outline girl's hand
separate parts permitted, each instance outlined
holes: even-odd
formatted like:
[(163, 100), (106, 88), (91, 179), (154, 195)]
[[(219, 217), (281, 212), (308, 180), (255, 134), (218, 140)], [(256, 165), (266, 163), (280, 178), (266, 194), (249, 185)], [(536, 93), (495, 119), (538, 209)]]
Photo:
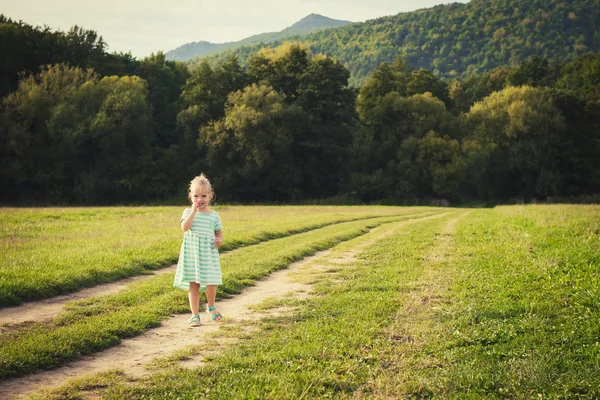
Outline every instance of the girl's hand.
[(214, 246), (218, 248), (222, 245), (223, 241), (223, 239), (221, 238), (216, 237), (214, 240)]

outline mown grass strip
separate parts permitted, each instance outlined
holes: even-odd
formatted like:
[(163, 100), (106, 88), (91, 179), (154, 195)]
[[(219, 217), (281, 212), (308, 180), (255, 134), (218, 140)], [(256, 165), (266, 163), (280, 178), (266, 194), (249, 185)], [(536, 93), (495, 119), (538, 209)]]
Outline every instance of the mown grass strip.
[(456, 238), (457, 252), (455, 260), (444, 267), (453, 282), (444, 307), (431, 315), (421, 334), (424, 345), (410, 350), (405, 348), (404, 359), (412, 358), (412, 376), (409, 384), (392, 380), (387, 383), (399, 383), (396, 395), (409, 396), (431, 395), (440, 398), (485, 398), (492, 399), (515, 398), (600, 398), (600, 206), (536, 206), (499, 207), (493, 210), (479, 212), (459, 227)]
[(203, 367), (191, 370), (175, 369), (154, 375), (140, 384), (132, 386), (128, 383), (111, 383), (107, 392), (102, 395), (108, 399), (135, 398), (187, 399), (208, 398), (222, 399), (229, 398), (291, 399), (308, 398), (360, 398), (370, 396), (369, 380), (380, 368), (381, 347), (386, 329), (394, 320), (395, 310), (401, 305), (403, 293), (398, 290), (402, 284), (408, 284), (421, 274), (423, 258), (434, 242), (435, 234), (452, 215), (407, 224), (394, 235), (383, 239), (365, 251), (365, 259), (345, 266), (336, 273), (330, 273), (332, 278), (315, 285), (315, 294), (320, 295), (306, 300), (298, 314), (272, 319), (265, 323), (259, 333), (215, 357)]
[(454, 234), (443, 229), (452, 216), (407, 225), (394, 236), (380, 241), (365, 251), (363, 261), (344, 266), (316, 288), (319, 297), (306, 300), (298, 314), (267, 321), (260, 333), (216, 357), (204, 367), (192, 370), (170, 369), (133, 385), (116, 372), (102, 394), (105, 399), (184, 399), (259, 398), (263, 399), (352, 398), (528, 399), (600, 398), (600, 206), (519, 206), (473, 211), (456, 225)]
[[(10, 331), (0, 336), (0, 377), (5, 378), (59, 365), (80, 355), (94, 352), (117, 344), (121, 339), (137, 335), (145, 330), (159, 325), (161, 320), (173, 313), (188, 311), (186, 292), (172, 289), (172, 276), (158, 276), (150, 280), (136, 283), (127, 291), (118, 295), (96, 298), (77, 303), (66, 313), (51, 323), (39, 324)], [(391, 220), (408, 219), (412, 216), (387, 217), (336, 224), (301, 234), (274, 240), (224, 255), (222, 261), (224, 284), (219, 287), (219, 296), (237, 293), (243, 287), (275, 270), (283, 268), (293, 261), (365, 233), (371, 228)]]
[[(0, 209), (0, 307), (15, 305), (28, 301), (53, 297), (58, 295), (144, 273), (172, 263), (176, 260), (181, 242), (181, 233), (179, 221), (183, 207), (166, 207), (108, 208), (32, 209)], [(407, 208), (395, 207), (236, 207), (217, 208), (225, 224), (226, 241), (222, 250), (228, 250), (341, 222), (371, 218), (386, 215), (403, 215), (410, 213), (431, 212), (432, 208), (416, 207)]]

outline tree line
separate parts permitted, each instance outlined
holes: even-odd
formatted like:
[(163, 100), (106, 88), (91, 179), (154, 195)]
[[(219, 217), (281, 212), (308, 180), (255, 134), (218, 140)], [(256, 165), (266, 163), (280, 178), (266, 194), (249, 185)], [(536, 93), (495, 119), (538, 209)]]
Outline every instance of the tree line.
[(600, 53), (590, 53), (564, 64), (553, 64), (543, 57), (533, 57), (516, 68), (500, 68), (462, 80), (443, 81), (430, 70), (411, 67), (405, 58), (380, 64), (360, 89), (349, 87), (350, 72), (338, 60), (311, 52), (305, 45), (290, 43), (274, 49), (265, 49), (251, 57), (245, 69), (234, 56), (216, 67), (204, 62), (190, 73), (182, 63), (167, 61), (162, 53), (138, 61), (126, 55), (107, 54), (105, 49), (91, 58), (58, 60), (18, 75), (16, 87), (2, 98), (0, 113), (1, 201), (9, 204), (106, 204), (159, 201), (184, 198), (188, 180), (201, 171), (211, 176), (219, 200), (249, 202), (289, 202), (328, 198), (334, 201), (388, 202), (393, 203), (417, 202), (427, 198), (447, 199), (455, 203), (474, 200), (497, 201), (595, 194), (600, 182)]
[[(472, 0), (465, 4), (455, 3), (383, 17), (334, 29), (328, 29), (300, 37), (285, 39), (300, 41), (309, 45), (312, 52), (325, 54), (342, 62), (351, 71), (350, 85), (358, 87), (362, 86), (376, 67), (383, 62), (392, 63), (398, 54), (402, 55), (410, 65), (432, 71), (437, 76), (449, 79), (458, 78), (465, 79), (475, 74), (487, 72), (499, 67), (516, 66), (535, 55), (562, 63), (570, 62), (582, 54), (600, 51), (600, 0)], [(209, 62), (217, 64), (233, 53), (245, 66), (248, 59), (261, 48), (268, 46), (279, 46), (280, 42), (249, 45), (208, 57)], [(199, 57), (189, 62), (191, 69), (206, 57)]]

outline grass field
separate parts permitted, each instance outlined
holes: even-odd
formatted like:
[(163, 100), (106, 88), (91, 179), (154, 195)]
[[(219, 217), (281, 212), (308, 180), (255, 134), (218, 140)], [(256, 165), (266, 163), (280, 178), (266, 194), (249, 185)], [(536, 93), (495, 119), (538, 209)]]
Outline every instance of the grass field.
[[(349, 260), (317, 278), (311, 297), (301, 301), (298, 309), (290, 314), (265, 319), (256, 332), (207, 360), (204, 366), (187, 370), (169, 363), (147, 379), (132, 381), (117, 370), (54, 393), (55, 398), (75, 398), (91, 388), (102, 387), (98, 394), (107, 399), (286, 398), (428, 398), (461, 399), (600, 398), (600, 206), (533, 205), (467, 210), (402, 208), (362, 209), (361, 219), (341, 223), (346, 214), (328, 211), (294, 231), (281, 221), (300, 221), (281, 207), (278, 223), (240, 239), (240, 243), (259, 243), (222, 256), (225, 282), (218, 295), (231, 296), (255, 280), (319, 250), (332, 248), (332, 255), (368, 241), (373, 226), (388, 234), (361, 250), (358, 260)], [(185, 293), (170, 289), (171, 276), (159, 276), (136, 284), (120, 294), (73, 303), (63, 315), (49, 323), (15, 327), (0, 335), (0, 376), (9, 377), (59, 365), (80, 355), (113, 345), (121, 338), (131, 336), (160, 323), (170, 313), (187, 312)], [(245, 221), (253, 226), (269, 226), (263, 218), (251, 219)]]
[[(187, 310), (186, 293), (172, 288), (173, 275), (163, 275), (134, 285), (127, 291), (114, 295), (77, 302), (69, 306), (70, 311), (51, 322), (46, 321), (15, 327), (0, 334), (0, 378), (19, 375), (40, 369), (54, 367), (83, 354), (88, 354), (117, 344), (121, 339), (137, 335), (148, 329), (159, 325), (161, 320), (176, 312), (182, 313)], [(239, 249), (222, 257), (224, 284), (219, 286), (218, 297), (237, 293), (245, 286), (251, 285), (254, 280), (305, 256), (330, 247), (341, 241), (363, 234), (370, 228), (392, 220), (406, 219), (438, 213), (435, 209), (397, 209), (395, 213), (385, 208), (381, 214), (390, 216), (373, 218), (371, 213), (364, 213), (361, 219), (349, 222), (338, 222), (342, 220), (355, 219), (359, 214), (347, 214), (343, 217), (329, 213), (321, 215), (322, 221), (312, 221), (313, 226), (326, 226), (297, 234), (290, 234), (290, 225), (298, 226), (301, 215), (297, 215), (294, 210), (289, 210), (286, 216), (279, 215), (279, 224), (272, 226), (273, 231), (287, 229), (287, 236), (278, 239), (268, 240), (258, 245)], [(239, 228), (241, 232), (238, 237), (246, 237), (249, 243), (252, 239), (247, 231), (254, 231), (265, 237), (264, 229), (255, 229), (258, 219), (253, 219), (246, 232)], [(223, 213), (223, 223), (227, 226), (226, 213)], [(176, 231), (175, 235), (181, 240), (181, 233)], [(333, 220), (338, 223), (323, 223)], [(259, 209), (258, 215), (265, 211)]]
[[(2, 209), (0, 219), (0, 307), (20, 304), (24, 301), (37, 300), (71, 292), (75, 290), (140, 274), (168, 265), (176, 261), (181, 243), (182, 235), (179, 221), (184, 207), (148, 207), (114, 208), (35, 209)], [(310, 230), (340, 222), (406, 213), (432, 212), (430, 208), (360, 207), (238, 207), (217, 208), (225, 225), (226, 240), (222, 249), (228, 250), (270, 239)]]

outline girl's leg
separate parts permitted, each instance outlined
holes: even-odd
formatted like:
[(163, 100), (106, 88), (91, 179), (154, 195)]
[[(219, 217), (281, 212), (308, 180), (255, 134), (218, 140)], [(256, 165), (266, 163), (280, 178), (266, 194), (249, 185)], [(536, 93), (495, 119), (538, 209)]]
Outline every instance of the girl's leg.
[(192, 314), (193, 315), (199, 314), (199, 292), (200, 286), (199, 284), (194, 282), (190, 282), (189, 295), (189, 302)]
[[(206, 288), (205, 292), (207, 300), (207, 311), (212, 315), (218, 313), (216, 309), (210, 310), (214, 305), (216, 297), (216, 285), (207, 285)], [(221, 318), (220, 314), (213, 320), (220, 320)]]

